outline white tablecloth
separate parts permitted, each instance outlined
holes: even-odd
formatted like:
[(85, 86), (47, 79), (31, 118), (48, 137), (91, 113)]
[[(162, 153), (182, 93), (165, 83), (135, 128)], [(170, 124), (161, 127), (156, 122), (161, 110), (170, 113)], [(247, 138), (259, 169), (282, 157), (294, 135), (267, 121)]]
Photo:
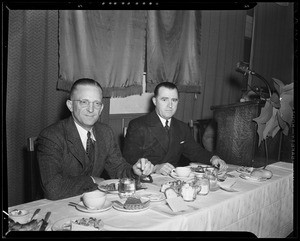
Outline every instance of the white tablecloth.
[[(236, 176), (236, 183), (234, 187), (240, 192), (227, 192), (220, 189), (210, 193), (206, 196), (200, 196), (199, 194), (194, 202), (188, 202), (189, 210), (178, 213), (173, 213), (165, 201), (159, 202), (151, 202), (149, 209), (141, 212), (129, 213), (116, 210), (112, 208), (107, 211), (99, 213), (87, 213), (78, 211), (75, 207), (68, 205), (69, 201), (80, 202), (80, 196), (54, 201), (44, 199), (11, 207), (8, 211), (15, 209), (25, 209), (33, 213), (36, 208), (41, 208), (41, 212), (36, 217), (42, 219), (47, 211), (51, 211), (50, 222), (47, 229), (51, 231), (51, 226), (57, 221), (63, 218), (74, 216), (83, 217), (94, 217), (101, 218), (105, 224), (104, 229), (107, 230), (130, 231), (218, 231), (246, 231), (251, 232), (258, 237), (276, 237), (274, 238), (286, 237), (289, 233), (293, 231), (293, 164), (289, 163), (277, 162), (266, 167), (273, 172), (273, 177), (267, 181), (261, 182), (253, 182), (239, 178), (239, 172), (233, 171), (230, 173)], [(148, 184), (148, 188), (154, 190), (159, 190), (161, 184), (173, 178), (153, 174), (154, 184)], [(120, 198), (115, 194), (108, 194), (108, 200), (117, 200)], [(232, 165), (231, 169), (236, 169)]]

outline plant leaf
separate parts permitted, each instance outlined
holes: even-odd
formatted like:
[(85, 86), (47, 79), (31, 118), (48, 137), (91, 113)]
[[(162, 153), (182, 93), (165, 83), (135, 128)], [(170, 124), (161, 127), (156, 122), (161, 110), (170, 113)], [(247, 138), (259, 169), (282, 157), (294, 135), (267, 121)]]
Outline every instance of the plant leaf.
[(275, 88), (279, 94), (280, 95), (282, 93), (284, 86), (283, 82), (275, 78), (272, 78), (274, 82), (274, 86)]
[(276, 114), (278, 110), (274, 108), (273, 114), (269, 121), (266, 124), (266, 126), (263, 132), (263, 139), (265, 139), (269, 136), (271, 136), (274, 128), (277, 128), (275, 127), (279, 125), (278, 124)]
[(279, 107), (280, 109), (280, 101), (279, 97), (277, 93), (273, 93), (270, 99), (272, 106), (278, 109)]
[(260, 123), (267, 123), (267, 121), (271, 118), (273, 111), (273, 107), (270, 103), (269, 101), (266, 101), (265, 105), (261, 110), (261, 112), (259, 116), (253, 119), (255, 122)]
[(285, 106), (285, 108), (280, 108), (278, 112), (278, 114), (283, 121), (287, 122), (289, 126), (291, 126), (293, 118), (293, 111), (291, 107), (287, 104), (283, 106)]

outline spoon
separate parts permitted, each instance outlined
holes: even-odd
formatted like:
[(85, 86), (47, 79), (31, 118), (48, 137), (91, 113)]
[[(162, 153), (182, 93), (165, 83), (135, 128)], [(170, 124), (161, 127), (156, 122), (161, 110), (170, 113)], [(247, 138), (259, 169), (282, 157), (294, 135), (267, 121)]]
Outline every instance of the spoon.
[(31, 218), (30, 221), (33, 220), (34, 216), (39, 213), (41, 209), (37, 208), (39, 209), (36, 209)]
[(77, 203), (71, 202), (69, 202), (69, 205), (77, 207), (76, 206), (83, 208), (87, 210), (90, 210), (85, 206), (81, 205)]

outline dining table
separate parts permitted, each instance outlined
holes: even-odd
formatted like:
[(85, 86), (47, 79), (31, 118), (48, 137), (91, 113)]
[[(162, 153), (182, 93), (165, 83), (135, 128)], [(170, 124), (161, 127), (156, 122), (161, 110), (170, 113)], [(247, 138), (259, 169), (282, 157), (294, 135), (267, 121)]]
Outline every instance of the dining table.
[[(272, 177), (263, 181), (254, 181), (241, 178), (241, 173), (237, 171), (239, 166), (228, 164), (227, 173), (230, 175), (226, 178), (234, 181), (234, 192), (226, 191), (220, 188), (210, 192), (206, 195), (197, 195), (195, 201), (186, 202), (187, 210), (174, 212), (170, 207), (165, 199), (155, 201), (151, 201), (149, 207), (141, 211), (137, 212), (122, 211), (111, 206), (100, 212), (87, 212), (70, 205), (70, 202), (80, 203), (82, 195), (74, 196), (66, 199), (54, 200), (43, 199), (8, 207), (7, 213), (15, 209), (24, 209), (32, 213), (38, 208), (42, 210), (34, 217), (37, 219), (43, 219), (47, 212), (51, 212), (46, 231), (51, 231), (47, 233), (55, 233), (53, 227), (61, 220), (73, 217), (94, 217), (103, 221), (104, 225), (103, 229), (98, 235), (111, 234), (117, 231), (189, 231), (194, 235), (202, 235), (209, 234), (209, 232), (226, 233), (230, 236), (231, 232), (249, 233), (258, 238), (286, 238), (294, 229), (294, 168), (293, 163), (281, 162), (276, 162), (266, 166), (265, 168), (273, 173)], [(163, 184), (167, 182), (176, 180), (171, 176), (164, 176), (156, 173), (152, 174), (153, 183), (142, 183), (148, 188), (137, 191), (136, 195), (143, 196), (143, 193), (151, 192), (155, 192), (159, 193)], [(121, 200), (117, 193), (107, 193), (107, 200), (112, 201)], [(6, 233), (7, 236), (12, 235), (16, 235), (21, 232), (10, 231)]]

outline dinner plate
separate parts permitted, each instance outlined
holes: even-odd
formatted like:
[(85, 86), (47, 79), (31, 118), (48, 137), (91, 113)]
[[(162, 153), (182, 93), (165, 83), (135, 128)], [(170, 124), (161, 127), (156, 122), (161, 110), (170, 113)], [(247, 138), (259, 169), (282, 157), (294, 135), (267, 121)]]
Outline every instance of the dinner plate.
[(241, 175), (240, 173), (240, 177), (243, 179), (255, 182), (262, 182), (267, 180), (267, 178), (261, 177), (254, 177), (249, 174), (246, 174), (242, 173)]
[[(70, 217), (61, 219), (56, 222), (52, 225), (52, 231), (71, 231), (71, 221), (79, 220), (80, 219), (84, 218), (88, 218), (90, 217), (76, 216), (74, 217)], [(95, 231), (99, 231), (103, 230), (103, 227), (97, 230), (96, 228)], [(104, 222), (102, 221), (101, 221), (102, 223)], [(103, 225), (104, 227), (104, 224)]]
[[(86, 206), (82, 203), (84, 202), (79, 202), (77, 206), (76, 205), (76, 209), (83, 212), (92, 213), (96, 213), (103, 212), (109, 210), (112, 206), (112, 202), (107, 200), (106, 200), (103, 207), (100, 209), (92, 209), (88, 208), (86, 209), (82, 207), (82, 206)], [(79, 206), (80, 204), (81, 206)]]
[(253, 170), (255, 168), (251, 167), (241, 166), (242, 167), (238, 167), (236, 170), (237, 172), (245, 174), (250, 174)]
[(140, 197), (142, 201), (146, 201), (150, 200), (152, 202), (159, 202), (165, 200), (166, 198), (164, 194), (165, 193), (157, 192), (150, 192), (149, 191), (139, 194), (139, 199)]
[(139, 212), (144, 211), (148, 209), (149, 209), (150, 205), (148, 205), (145, 207), (138, 209), (132, 209), (134, 210), (130, 209), (126, 209), (117, 204), (113, 202), (113, 204), (112, 204), (115, 209), (120, 211), (127, 212)]
[(119, 180), (120, 179), (108, 179), (110, 180), (105, 180), (101, 182), (98, 186), (98, 189), (105, 192), (113, 194), (118, 194), (118, 190), (111, 191), (107, 190), (104, 186), (108, 185), (112, 183), (115, 183), (116, 184), (116, 188), (118, 188)]
[(220, 185), (219, 184), (220, 189), (224, 190), (228, 192), (237, 192), (239, 191), (233, 188), (228, 187)]
[(204, 168), (211, 167), (213, 166), (204, 164), (201, 163), (192, 162), (188, 164), (190, 165), (188, 166), (192, 167), (196, 167), (200, 166)]

